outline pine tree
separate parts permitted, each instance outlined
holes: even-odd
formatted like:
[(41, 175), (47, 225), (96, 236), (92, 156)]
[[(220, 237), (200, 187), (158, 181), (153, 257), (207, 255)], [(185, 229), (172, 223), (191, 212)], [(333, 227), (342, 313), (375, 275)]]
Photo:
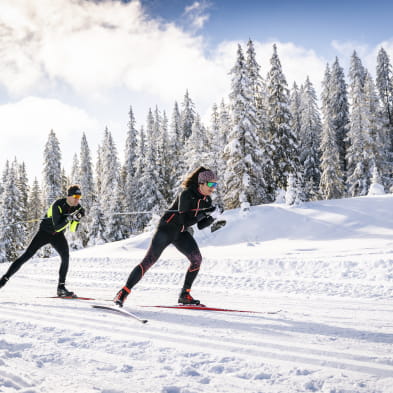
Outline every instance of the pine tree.
[(344, 177), (347, 170), (347, 166), (346, 155), (348, 147), (347, 142), (347, 135), (349, 128), (349, 109), (347, 87), (345, 80), (343, 68), (339, 64), (337, 56), (333, 64), (330, 79), (330, 107), (329, 112), (330, 110), (331, 123), (336, 135), (341, 167)]
[(48, 206), (54, 202), (57, 199), (62, 196), (62, 180), (61, 159), (61, 155), (59, 143), (57, 137), (52, 129), (49, 134), (48, 140), (45, 146), (44, 153), (44, 168), (43, 172), (44, 178), (43, 177), (45, 199)]
[(274, 45), (272, 58), (270, 59), (271, 68), (268, 74), (267, 81), (268, 116), (269, 126), (269, 141), (270, 143), (269, 150), (273, 152), (272, 160), (274, 165), (273, 182), (274, 189), (285, 189), (287, 184), (287, 179), (290, 174), (296, 175), (299, 165), (297, 160), (298, 154), (298, 142), (294, 133), (290, 126), (291, 120), (291, 115), (289, 105), (289, 93), (285, 76), (282, 71), (281, 63), (278, 56), (276, 45)]
[(172, 158), (172, 167), (170, 181), (168, 187), (170, 190), (170, 199), (174, 198), (179, 188), (180, 182), (181, 177), (186, 171), (184, 160), (184, 146), (181, 128), (181, 117), (179, 109), (177, 102), (175, 102), (173, 110), (170, 124), (169, 135), (169, 151)]
[(44, 217), (45, 209), (44, 203), (42, 195), (42, 191), (37, 178), (35, 178), (32, 185), (31, 190), (29, 194), (28, 201), (28, 213), (27, 220), (32, 221), (28, 223), (27, 231), (29, 239), (33, 233), (37, 231), (40, 223), (40, 219)]
[(393, 77), (392, 66), (389, 57), (384, 48), (380, 48), (377, 59), (377, 71), (376, 83), (380, 98), (382, 102), (384, 112), (386, 120), (386, 124), (387, 132), (389, 136), (389, 150), (393, 153)]
[(192, 130), (192, 124), (194, 123), (195, 115), (195, 106), (189, 95), (188, 89), (186, 92), (183, 100), (181, 113), (180, 117), (181, 131), (182, 135), (182, 139), (183, 145), (187, 139), (191, 136)]
[(135, 178), (137, 154), (137, 129), (135, 128), (136, 122), (133, 112), (132, 107), (130, 107), (129, 114), (129, 118), (127, 134), (125, 150), (125, 161), (123, 166), (124, 178), (124, 186), (126, 198), (125, 207), (127, 211), (132, 211), (134, 208), (133, 194), (133, 190), (135, 182)]
[(324, 199), (335, 199), (343, 197), (345, 191), (343, 174), (340, 163), (340, 155), (337, 140), (336, 130), (332, 123), (331, 108), (331, 74), (329, 66), (327, 64), (323, 83), (322, 102), (323, 124), (322, 128), (321, 145), (320, 149), (321, 153), (321, 168), (320, 191), (321, 194)]
[(271, 183), (271, 171), (273, 164), (268, 146), (268, 124), (266, 102), (267, 103), (265, 82), (260, 74), (260, 66), (257, 61), (254, 46), (251, 38), (247, 44), (246, 72), (250, 83), (252, 102), (252, 111), (255, 111), (255, 131), (257, 144), (254, 148), (259, 151), (259, 162), (257, 162), (259, 173), (256, 178), (258, 179), (256, 194), (253, 204), (257, 204), (269, 202), (273, 200), (272, 195), (269, 195), (269, 188), (268, 184)]
[(366, 100), (365, 89), (366, 71), (355, 51), (351, 58), (350, 70), (349, 75), (351, 81), (350, 86), (351, 109), (350, 116), (350, 128), (348, 135), (349, 146), (347, 152), (348, 171), (347, 184), (348, 193), (353, 196), (362, 195), (366, 195), (368, 190), (369, 172), (370, 170), (366, 139), (368, 138), (367, 119), (369, 115)]
[(83, 206), (88, 216), (91, 207), (95, 200), (94, 187), (93, 172), (91, 156), (89, 147), (87, 139), (85, 134), (83, 133), (81, 141), (80, 152), (80, 168), (79, 179), (78, 184), (80, 185), (83, 195)]
[(261, 161), (260, 150), (254, 148), (259, 145), (256, 133), (256, 116), (254, 103), (251, 86), (246, 67), (245, 60), (241, 46), (238, 44), (237, 58), (236, 62), (230, 73), (231, 75), (231, 91), (230, 95), (231, 103), (233, 128), (229, 136), (227, 144), (224, 151), (224, 158), (227, 164), (224, 177), (225, 191), (224, 200), (226, 207), (230, 209), (240, 207), (245, 211), (256, 199), (259, 200), (258, 190), (260, 170), (259, 172), (259, 165)]
[(7, 169), (7, 173), (4, 174), (6, 179), (3, 185), (4, 189), (3, 196), (3, 201), (0, 213), (0, 240), (2, 244), (3, 251), (1, 254), (2, 261), (11, 261), (17, 258), (26, 240), (26, 226), (24, 222), (25, 205), (23, 207), (23, 201), (24, 195), (18, 187), (18, 164), (16, 160)]
[(301, 115), (299, 135), (300, 151), (299, 157), (304, 185), (305, 196), (305, 200), (313, 200), (318, 199), (319, 193), (319, 187), (321, 174), (320, 169), (320, 150), (322, 127), (320, 116), (317, 105), (317, 98), (314, 88), (308, 76), (301, 92), (300, 103), (300, 111)]
[(122, 208), (119, 195), (120, 191), (119, 187), (120, 177), (120, 166), (117, 153), (117, 150), (110, 131), (106, 127), (104, 134), (104, 138), (101, 151), (102, 155), (102, 170), (101, 183), (100, 208), (104, 215), (105, 225), (105, 233), (103, 237), (108, 241), (115, 241), (123, 239), (125, 236), (123, 230), (121, 215), (118, 215)]

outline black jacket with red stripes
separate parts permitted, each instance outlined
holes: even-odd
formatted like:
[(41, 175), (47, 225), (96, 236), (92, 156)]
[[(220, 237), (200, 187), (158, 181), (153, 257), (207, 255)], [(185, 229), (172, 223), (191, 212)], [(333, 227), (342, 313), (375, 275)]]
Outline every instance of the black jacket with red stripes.
[(211, 224), (215, 220), (207, 213), (214, 211), (215, 207), (212, 204), (212, 199), (208, 196), (201, 194), (198, 190), (198, 185), (192, 185), (180, 192), (177, 196), (172, 204), (168, 209), (161, 219), (160, 225), (164, 225), (169, 224), (175, 226), (180, 232), (191, 226), (198, 223), (198, 228), (202, 229)]

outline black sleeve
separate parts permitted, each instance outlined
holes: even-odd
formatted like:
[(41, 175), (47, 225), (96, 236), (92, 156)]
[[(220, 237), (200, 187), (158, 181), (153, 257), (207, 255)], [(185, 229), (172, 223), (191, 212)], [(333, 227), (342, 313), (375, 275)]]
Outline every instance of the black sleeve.
[(205, 216), (207, 217), (203, 219), (197, 223), (198, 229), (203, 229), (209, 226), (214, 222), (214, 218), (210, 216)]
[(192, 200), (188, 191), (184, 190), (185, 191), (182, 191), (179, 197), (178, 207), (179, 215), (179, 221), (181, 225), (184, 225), (185, 219), (185, 214), (189, 213), (192, 207)]
[(67, 223), (66, 215), (65, 215), (61, 212), (61, 208), (60, 204), (61, 200), (58, 200), (53, 204), (52, 209), (52, 223), (55, 231), (56, 231), (64, 227)]

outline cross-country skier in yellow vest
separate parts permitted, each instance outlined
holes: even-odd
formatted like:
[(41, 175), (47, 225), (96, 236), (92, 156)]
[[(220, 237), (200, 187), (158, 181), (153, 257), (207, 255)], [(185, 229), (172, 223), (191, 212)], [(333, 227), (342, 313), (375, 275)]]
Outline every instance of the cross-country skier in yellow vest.
[(51, 244), (61, 257), (61, 263), (59, 273), (59, 280), (57, 290), (57, 295), (61, 297), (72, 297), (77, 296), (72, 291), (68, 291), (65, 286), (65, 282), (69, 264), (69, 248), (68, 243), (64, 234), (67, 227), (72, 232), (76, 231), (80, 220), (85, 214), (83, 207), (80, 205), (81, 191), (79, 185), (71, 185), (67, 191), (67, 197), (56, 200), (49, 208), (44, 218), (42, 219), (39, 230), (24, 253), (12, 263), (8, 270), (0, 280), (0, 288), (4, 286), (12, 275), (16, 273), (21, 267), (26, 262), (42, 247), (47, 244)]

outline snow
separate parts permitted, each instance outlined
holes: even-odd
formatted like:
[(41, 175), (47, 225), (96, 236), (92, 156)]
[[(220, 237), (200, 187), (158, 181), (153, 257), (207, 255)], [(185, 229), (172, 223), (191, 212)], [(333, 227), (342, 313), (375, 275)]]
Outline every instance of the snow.
[[(125, 308), (150, 321), (144, 325), (133, 319), (90, 308), (91, 303), (107, 304), (124, 283), (130, 271), (142, 259), (151, 237), (150, 232), (125, 240), (72, 252), (67, 286), (82, 296), (97, 297), (97, 301), (51, 299), (57, 283), (58, 258), (31, 260), (0, 291), (0, 392), (137, 393), (225, 393), (229, 392), (278, 393), (307, 392), (336, 393), (392, 393), (393, 380), (393, 195), (383, 195), (304, 203), (299, 208), (278, 203), (250, 208), (249, 214), (244, 216), (237, 210), (225, 212), (226, 226), (215, 233), (195, 230), (204, 258), (201, 271), (193, 287), (193, 295), (208, 305), (264, 312), (282, 310), (277, 314), (250, 314), (146, 308), (141, 305), (174, 304), (183, 281), (187, 263), (174, 247), (170, 246), (129, 296)], [(1, 275), (9, 266), (3, 263), (0, 267)]]

